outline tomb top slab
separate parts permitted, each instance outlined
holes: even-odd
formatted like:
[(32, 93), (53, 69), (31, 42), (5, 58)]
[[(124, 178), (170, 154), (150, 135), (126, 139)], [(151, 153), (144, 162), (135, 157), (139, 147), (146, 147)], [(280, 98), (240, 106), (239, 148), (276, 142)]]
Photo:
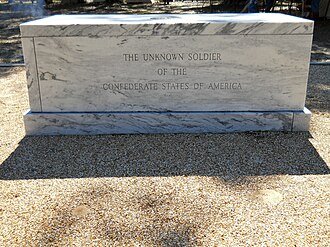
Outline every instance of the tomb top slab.
[(36, 36), (40, 37), (61, 36), (107, 36), (130, 35), (136, 36), (147, 35), (159, 36), (176, 35), (234, 35), (241, 34), (245, 35), (272, 34), (284, 35), (301, 34), (313, 34), (313, 21), (301, 18), (275, 13), (258, 13), (256, 14), (167, 14), (125, 15), (119, 14), (97, 15), (56, 15), (41, 19), (28, 22), (21, 25), (21, 31), (22, 37), (32, 37)]

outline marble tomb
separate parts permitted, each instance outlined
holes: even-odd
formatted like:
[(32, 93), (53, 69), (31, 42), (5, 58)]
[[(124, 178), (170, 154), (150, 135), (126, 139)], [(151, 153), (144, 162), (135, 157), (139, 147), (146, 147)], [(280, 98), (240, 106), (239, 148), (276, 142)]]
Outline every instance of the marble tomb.
[(24, 57), (26, 65), (30, 110), (23, 116), (27, 135), (86, 134), (159, 133), (239, 132), (246, 131), (308, 131), (311, 113), (305, 107), (305, 102), (313, 28), (313, 21), (287, 15), (271, 13), (260, 13), (256, 14), (166, 14), (144, 15), (57, 15), (21, 24), (21, 32)]

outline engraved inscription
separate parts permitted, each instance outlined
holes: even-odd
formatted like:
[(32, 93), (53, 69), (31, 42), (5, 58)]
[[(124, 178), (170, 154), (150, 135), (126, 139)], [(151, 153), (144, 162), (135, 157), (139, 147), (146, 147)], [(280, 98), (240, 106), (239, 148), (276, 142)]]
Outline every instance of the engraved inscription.
[(242, 90), (242, 83), (218, 83), (220, 82), (212, 83), (178, 83), (166, 82), (161, 84), (153, 83), (103, 83), (103, 90), (118, 91), (125, 91), (129, 90), (138, 91), (145, 91), (166, 90), (200, 90), (204, 89), (211, 90)]
[[(170, 91), (177, 90), (242, 90), (242, 84), (238, 82), (207, 82), (203, 83), (183, 82), (165, 82), (158, 83), (131, 83), (127, 82), (111, 83), (104, 83), (102, 87), (105, 90), (110, 92), (125, 91), (147, 91), (168, 90)], [(122, 54), (125, 62), (156, 62), (179, 61), (190, 61), (194, 62), (207, 61), (222, 61), (221, 53), (217, 52), (190, 52), (188, 53), (126, 53)], [(166, 76), (185, 77), (190, 73), (186, 67), (159, 67), (154, 70), (157, 76)]]
[(185, 60), (192, 61), (220, 61), (221, 59), (221, 53), (215, 52), (208, 52), (196, 53), (191, 52), (193, 53), (154, 53), (132, 54), (123, 54), (124, 60), (132, 62), (137, 61), (146, 61), (144, 62), (151, 61), (181, 61)]

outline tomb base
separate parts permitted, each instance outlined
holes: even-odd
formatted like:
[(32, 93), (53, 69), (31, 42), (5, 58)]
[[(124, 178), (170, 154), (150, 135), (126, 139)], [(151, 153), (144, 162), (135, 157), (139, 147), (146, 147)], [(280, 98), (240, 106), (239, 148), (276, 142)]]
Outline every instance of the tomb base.
[(222, 133), (235, 132), (258, 131), (308, 131), (311, 113), (306, 107), (303, 111), (245, 112), (97, 112), (90, 113), (86, 112), (72, 113), (67, 112), (65, 113), (45, 113), (27, 112), (24, 116), (25, 127), (27, 135), (85, 135), (108, 134), (145, 134), (168, 133)]

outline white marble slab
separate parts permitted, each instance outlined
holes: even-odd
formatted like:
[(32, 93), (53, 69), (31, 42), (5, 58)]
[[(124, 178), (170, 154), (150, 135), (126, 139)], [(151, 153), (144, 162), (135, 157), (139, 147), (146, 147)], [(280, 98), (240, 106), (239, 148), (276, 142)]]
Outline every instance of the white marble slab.
[(279, 14), (203, 14), (196, 15), (64, 15), (51, 17), (26, 23), (21, 25), (22, 39), (27, 70), (31, 111), (24, 116), (27, 135), (48, 134), (111, 134), (134, 133), (213, 133), (251, 131), (307, 131), (311, 113), (304, 109), (313, 29), (313, 21)]
[(293, 118), (293, 122), (292, 131), (308, 131), (309, 129), (311, 117), (311, 112), (306, 108), (303, 109), (305, 110), (301, 111), (294, 112)]
[[(311, 35), (239, 35), (197, 36), (151, 37), (105, 37), (101, 38), (79, 37), (36, 37), (35, 42), (42, 106), (42, 110), (46, 112), (145, 111), (261, 111), (302, 110), (304, 106), (309, 63)], [(158, 61), (150, 60), (150, 54), (162, 54), (166, 56)], [(211, 57), (211, 60), (194, 60), (194, 56), (198, 58), (200, 54)], [(132, 55), (137, 61), (126, 61)], [(162, 74), (166, 68), (166, 75)], [(176, 75), (179, 70), (182, 74)]]
[(274, 34), (313, 34), (313, 21), (292, 16), (275, 13), (237, 14), (230, 14), (156, 14), (134, 15), (108, 14), (110, 15), (57, 15), (21, 24), (21, 31), (22, 37), (78, 36), (96, 36), (100, 37), (111, 36), (155, 36), (200, 35), (219, 35)]
[(127, 112), (125, 113), (28, 113), (24, 115), (25, 126), (27, 135), (68, 135), (123, 134), (154, 133), (216, 133), (233, 132), (256, 131), (292, 131), (292, 126), (293, 112), (215, 112), (209, 113), (205, 112), (185, 113), (173, 113)]

